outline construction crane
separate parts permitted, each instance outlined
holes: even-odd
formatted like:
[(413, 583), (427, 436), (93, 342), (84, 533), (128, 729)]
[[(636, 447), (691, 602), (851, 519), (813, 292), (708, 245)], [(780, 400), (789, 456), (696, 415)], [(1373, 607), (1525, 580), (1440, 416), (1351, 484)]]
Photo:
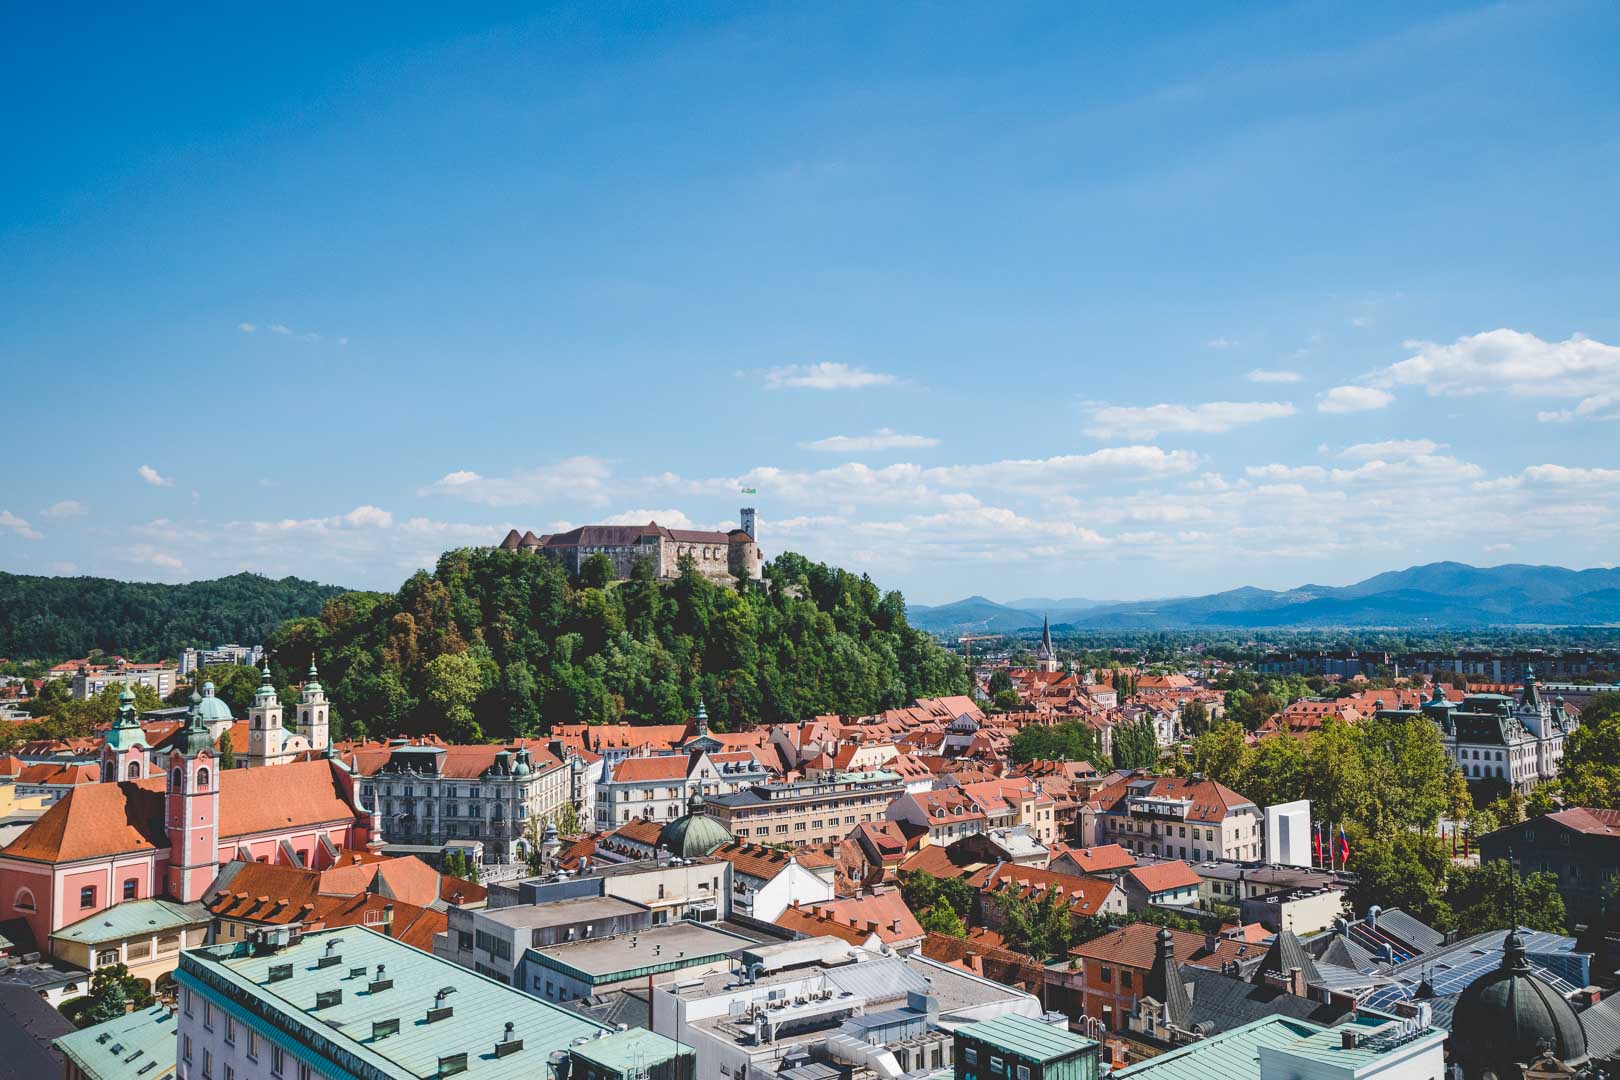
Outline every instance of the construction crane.
[(1000, 639), (1005, 635), (995, 634), (982, 634), (980, 635), (968, 635), (960, 637), (956, 640), (966, 645), (966, 663), (971, 671), (971, 649), (973, 641), (994, 640)]

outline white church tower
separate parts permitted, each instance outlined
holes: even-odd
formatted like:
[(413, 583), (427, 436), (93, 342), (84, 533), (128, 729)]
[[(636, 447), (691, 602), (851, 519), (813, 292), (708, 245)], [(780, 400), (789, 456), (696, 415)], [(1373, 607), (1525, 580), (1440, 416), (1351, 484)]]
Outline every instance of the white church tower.
[(249, 713), (249, 744), (246, 757), (246, 766), (251, 767), (281, 764), (284, 740), (283, 711), (272, 683), (268, 661), (264, 662), (261, 685), (255, 694)]
[(327, 699), (318, 680), (315, 662), (312, 655), (309, 671), (300, 698), (297, 715), (297, 732), (308, 741), (309, 749), (317, 752), (324, 751), (329, 743), (329, 724)]

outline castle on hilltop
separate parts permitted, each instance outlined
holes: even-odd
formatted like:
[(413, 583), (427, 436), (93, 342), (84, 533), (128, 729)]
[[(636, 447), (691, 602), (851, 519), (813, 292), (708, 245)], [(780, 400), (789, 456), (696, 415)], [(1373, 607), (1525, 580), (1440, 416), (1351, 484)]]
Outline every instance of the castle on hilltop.
[(542, 554), (558, 563), (570, 576), (577, 576), (586, 560), (599, 553), (611, 559), (617, 578), (628, 578), (637, 560), (649, 560), (658, 578), (669, 579), (679, 575), (681, 558), (690, 555), (705, 578), (728, 584), (735, 579), (761, 579), (763, 558), (756, 542), (756, 510), (744, 507), (740, 512), (740, 526), (727, 532), (672, 529), (650, 522), (645, 525), (591, 525), (556, 534), (537, 536), (532, 530), (521, 535), (513, 528), (500, 545), (501, 549)]

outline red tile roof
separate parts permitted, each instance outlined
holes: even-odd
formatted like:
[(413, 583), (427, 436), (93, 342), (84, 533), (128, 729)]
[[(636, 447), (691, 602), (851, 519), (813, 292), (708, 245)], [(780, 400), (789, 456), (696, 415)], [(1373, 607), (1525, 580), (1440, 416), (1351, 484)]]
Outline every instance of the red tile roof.
[(1084, 848), (1062, 847), (1053, 852), (1053, 862), (1065, 855), (1069, 856), (1083, 873), (1099, 873), (1129, 868), (1136, 865), (1136, 860), (1130, 851), (1117, 843)]
[(1556, 821), (1577, 832), (1594, 835), (1613, 836), (1620, 835), (1620, 810), (1582, 807), (1577, 807), (1548, 815), (1551, 820)]
[(1127, 872), (1127, 876), (1134, 880), (1148, 892), (1153, 894), (1200, 885), (1201, 879), (1191, 866), (1181, 860), (1176, 860), (1134, 867)]
[[(1152, 967), (1156, 954), (1159, 926), (1138, 921), (1070, 949), (1070, 955), (1102, 962), (1146, 970)], [(1239, 960), (1259, 955), (1255, 946), (1234, 939), (1217, 939), (1215, 951), (1208, 950), (1203, 935), (1171, 929), (1174, 956), (1178, 963), (1219, 970), (1222, 962)]]
[(644, 757), (630, 757), (620, 762), (613, 771), (613, 782), (635, 783), (680, 781), (686, 777), (690, 762), (685, 755), (660, 755)]
[(1102, 912), (1117, 887), (1112, 880), (1077, 876), (1009, 863), (1001, 863), (980, 871), (968, 878), (968, 884), (975, 889), (989, 893), (1011, 892), (1015, 895), (1039, 895), (1056, 888), (1068, 898), (1070, 909), (1076, 915), (1092, 916)]

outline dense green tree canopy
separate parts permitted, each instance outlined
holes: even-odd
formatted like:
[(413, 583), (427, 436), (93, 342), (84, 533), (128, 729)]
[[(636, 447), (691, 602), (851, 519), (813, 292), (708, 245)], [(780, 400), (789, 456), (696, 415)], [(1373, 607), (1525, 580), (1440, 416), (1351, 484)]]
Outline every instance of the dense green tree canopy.
[(1095, 732), (1087, 725), (1078, 721), (1064, 721), (1054, 725), (1031, 725), (1020, 730), (1011, 740), (1008, 757), (1014, 762), (1020, 764), (1035, 760), (1053, 761), (1088, 762), (1101, 771), (1108, 767), (1107, 758), (1102, 754)]
[(319, 657), (322, 681), (334, 703), (335, 736), (436, 733), (458, 739), (538, 734), (550, 723), (681, 722), (703, 701), (715, 726), (734, 730), (760, 723), (795, 722), (819, 713), (867, 714), (904, 704), (916, 695), (965, 694), (970, 686), (963, 662), (907, 623), (899, 593), (881, 593), (869, 579), (785, 553), (766, 566), (767, 586), (733, 590), (707, 581), (690, 564), (672, 581), (657, 581), (643, 562), (627, 581), (592, 585), (570, 578), (548, 559), (494, 549), (462, 549), (444, 554), (433, 572), (413, 575), (396, 594), (350, 593), (332, 599), (317, 617), (292, 620), (273, 635), (272, 649), (290, 670), (313, 652)]
[(1606, 692), (1591, 696), (1582, 710), (1581, 724), (1568, 739), (1561, 767), (1559, 785), (1568, 804), (1606, 808), (1620, 808), (1620, 694)]
[(175, 585), (124, 582), (92, 577), (57, 578), (0, 573), (0, 655), (16, 659), (47, 658), (57, 660), (83, 657), (94, 650), (141, 660), (174, 659), (182, 648), (233, 642), (248, 644), (262, 642), (284, 620), (313, 614), (342, 589), (289, 577), (277, 581), (247, 572), (214, 580)]

